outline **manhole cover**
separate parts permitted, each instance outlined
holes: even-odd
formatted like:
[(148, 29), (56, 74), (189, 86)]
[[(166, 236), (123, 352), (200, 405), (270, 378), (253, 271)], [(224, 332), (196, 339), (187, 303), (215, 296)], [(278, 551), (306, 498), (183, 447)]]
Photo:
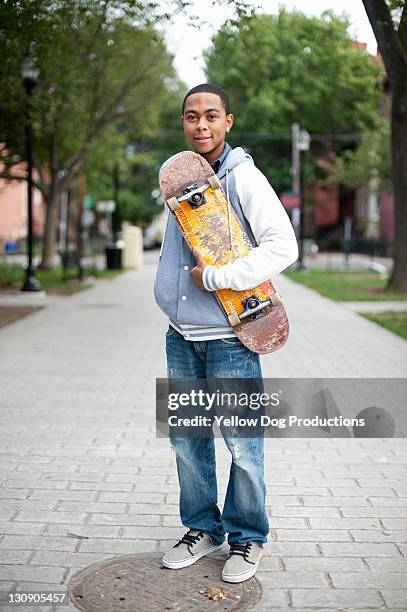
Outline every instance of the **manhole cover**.
[[(225, 583), (221, 579), (223, 561), (213, 558), (203, 558), (190, 567), (178, 570), (172, 570), (161, 567), (162, 554), (154, 553), (145, 553), (131, 556), (119, 556), (93, 565), (77, 573), (70, 581), (69, 590), (71, 600), (76, 607), (86, 612), (142, 612), (148, 608), (149, 612), (171, 610), (179, 612), (189, 612), (207, 610), (249, 610), (260, 600), (261, 590), (258, 582), (254, 577), (244, 583), (234, 584)], [(224, 589), (225, 599), (215, 602), (199, 592), (209, 587), (217, 587)]]

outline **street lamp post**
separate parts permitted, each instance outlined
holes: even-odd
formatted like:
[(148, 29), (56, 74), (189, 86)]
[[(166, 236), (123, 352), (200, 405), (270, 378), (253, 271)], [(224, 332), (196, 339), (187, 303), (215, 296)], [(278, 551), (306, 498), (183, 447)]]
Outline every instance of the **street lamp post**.
[(35, 60), (32, 48), (32, 44), (28, 48), (23, 61), (21, 72), (24, 84), (26, 95), (26, 148), (27, 170), (27, 187), (28, 217), (27, 240), (28, 260), (24, 284), (21, 291), (27, 291), (34, 292), (41, 291), (41, 286), (39, 281), (35, 275), (35, 270), (33, 264), (33, 219), (32, 196), (32, 136), (31, 113), (31, 101), (32, 93), (36, 85), (38, 74), (35, 64)]
[(115, 208), (112, 215), (112, 222), (113, 242), (116, 243), (120, 229), (119, 214), (119, 194), (120, 188), (119, 167), (119, 163), (115, 162), (113, 169), (113, 199), (115, 202)]

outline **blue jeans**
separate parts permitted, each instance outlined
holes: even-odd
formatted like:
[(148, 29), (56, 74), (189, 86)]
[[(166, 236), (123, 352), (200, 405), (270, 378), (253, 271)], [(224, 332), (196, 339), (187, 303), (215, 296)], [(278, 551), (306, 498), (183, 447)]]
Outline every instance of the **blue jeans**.
[[(265, 503), (264, 464), (264, 437), (253, 438), (245, 437), (228, 437), (222, 428), (222, 434), (232, 457), (229, 479), (222, 515), (217, 504), (216, 462), (214, 437), (201, 438), (171, 437), (171, 444), (175, 451), (180, 490), (180, 513), (182, 524), (191, 529), (196, 529), (208, 534), (215, 545), (223, 543), (226, 532), (230, 543), (253, 541), (261, 545), (266, 542), (269, 529)], [(187, 341), (176, 331), (171, 326), (166, 335), (166, 343), (168, 378), (212, 379), (217, 378), (262, 378), (259, 356), (248, 349), (236, 338), (205, 341)]]

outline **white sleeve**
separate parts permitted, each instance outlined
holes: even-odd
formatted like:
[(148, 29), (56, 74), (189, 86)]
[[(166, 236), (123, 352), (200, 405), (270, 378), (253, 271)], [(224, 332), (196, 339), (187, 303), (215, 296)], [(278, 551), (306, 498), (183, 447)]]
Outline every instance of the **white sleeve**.
[(239, 196), (243, 212), (250, 225), (258, 246), (252, 249), (248, 255), (220, 268), (208, 266), (204, 269), (203, 282), (206, 289), (212, 291), (216, 289), (229, 288), (236, 290), (243, 290), (252, 288), (274, 276), (296, 261), (298, 257), (298, 248), (295, 234), (288, 216), (274, 190), (259, 169), (249, 162), (244, 162), (234, 169), (237, 192)]

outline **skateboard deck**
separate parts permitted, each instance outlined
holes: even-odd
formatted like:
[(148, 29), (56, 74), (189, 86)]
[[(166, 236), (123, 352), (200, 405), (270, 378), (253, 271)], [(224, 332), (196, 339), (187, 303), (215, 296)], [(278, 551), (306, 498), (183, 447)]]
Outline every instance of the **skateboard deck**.
[[(227, 200), (220, 182), (208, 162), (202, 156), (190, 151), (185, 151), (175, 155), (166, 162), (161, 171), (159, 179), (161, 191), (171, 212), (175, 217), (183, 235), (190, 249), (198, 247), (208, 265), (218, 268), (247, 255), (253, 247), (233, 208)], [(278, 349), (286, 342), (289, 326), (286, 311), (279, 295), (274, 289), (272, 283), (268, 280), (254, 288), (242, 291), (223, 289), (212, 292), (241, 342), (251, 350), (261, 354), (270, 353)]]

